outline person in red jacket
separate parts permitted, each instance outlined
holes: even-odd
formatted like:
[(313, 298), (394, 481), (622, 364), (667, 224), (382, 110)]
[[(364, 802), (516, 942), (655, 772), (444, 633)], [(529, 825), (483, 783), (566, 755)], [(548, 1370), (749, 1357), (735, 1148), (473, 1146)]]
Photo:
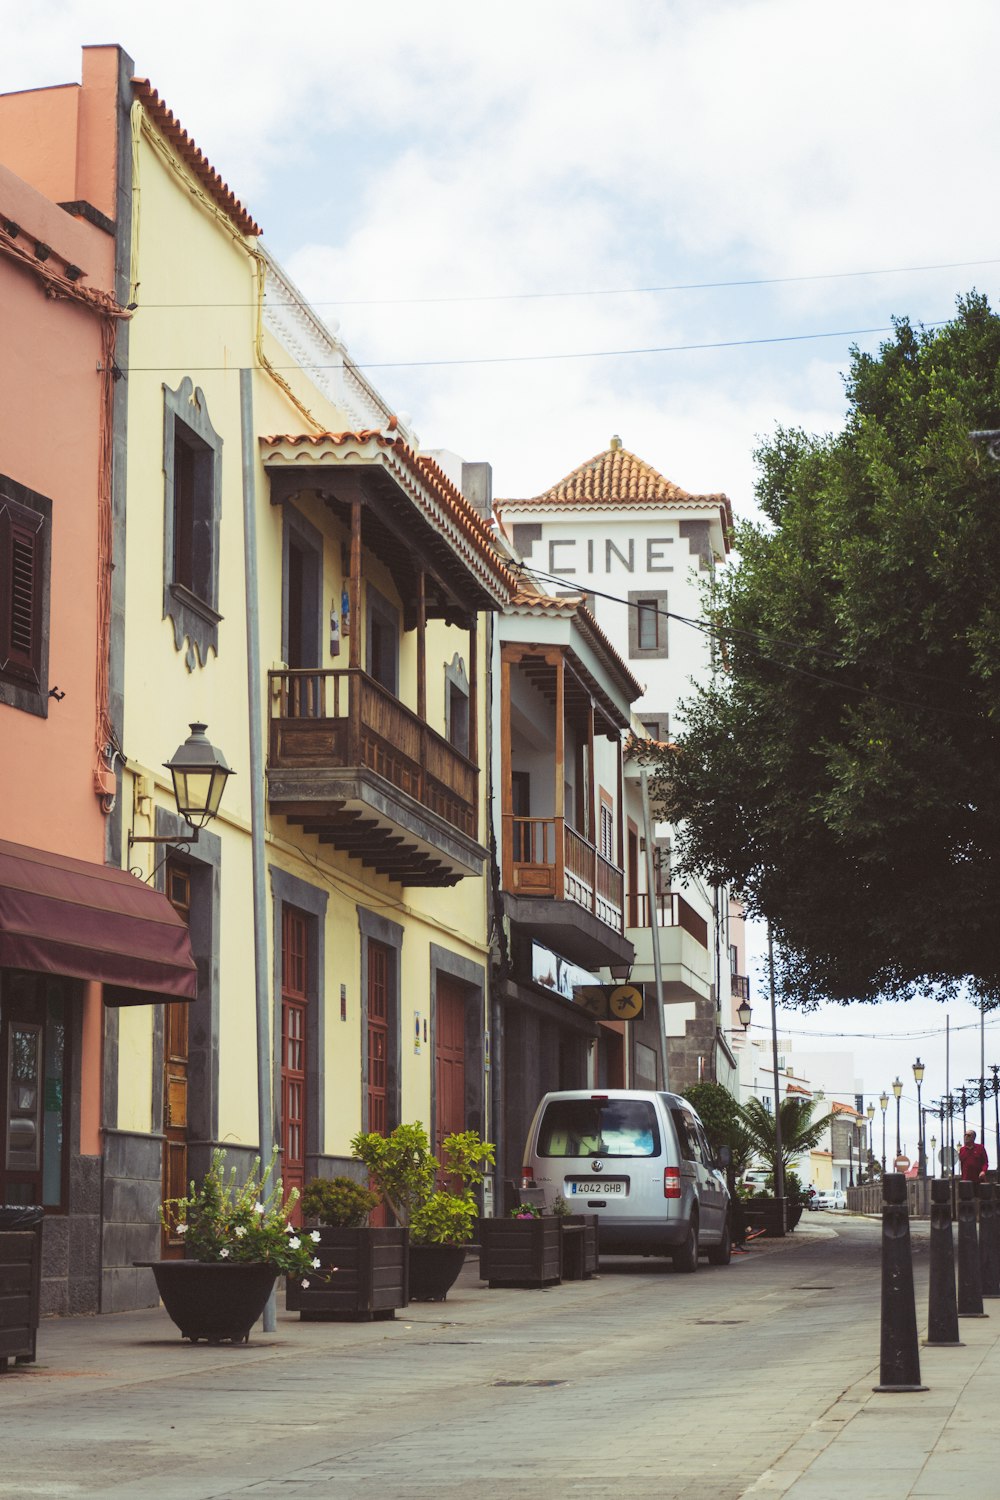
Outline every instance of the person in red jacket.
[(965, 1135), (965, 1142), (959, 1152), (959, 1158), (962, 1180), (978, 1183), (988, 1167), (988, 1158), (984, 1146), (976, 1142), (976, 1131), (968, 1130)]

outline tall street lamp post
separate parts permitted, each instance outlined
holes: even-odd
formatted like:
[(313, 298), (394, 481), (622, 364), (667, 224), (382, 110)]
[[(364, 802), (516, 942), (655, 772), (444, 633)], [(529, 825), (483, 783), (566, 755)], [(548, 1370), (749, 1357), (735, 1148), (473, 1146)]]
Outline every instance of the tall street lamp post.
[(886, 1112), (888, 1104), (888, 1095), (884, 1090), (879, 1099), (883, 1117), (882, 1124), (882, 1142), (881, 1165), (883, 1177), (885, 1176), (886, 1166)]
[(936, 1177), (936, 1155), (937, 1139), (933, 1134), (930, 1138), (931, 1156), (931, 1176)]
[(892, 1085), (892, 1090), (895, 1097), (896, 1105), (896, 1158), (900, 1157), (902, 1153), (900, 1130), (900, 1104), (903, 1087), (902, 1081), (897, 1076)]
[(855, 1185), (854, 1172), (854, 1132), (851, 1128), (848, 1133), (849, 1155), (849, 1179), (848, 1186), (853, 1189)]
[(913, 1076), (917, 1087), (918, 1105), (918, 1178), (926, 1178), (926, 1161), (924, 1143), (924, 1125), (921, 1107), (921, 1088), (925, 1072), (925, 1068), (919, 1056), (912, 1066)]
[(868, 1161), (870, 1166), (874, 1155), (873, 1148), (873, 1139), (872, 1134), (875, 1109), (874, 1103), (869, 1101), (866, 1111), (868, 1122)]

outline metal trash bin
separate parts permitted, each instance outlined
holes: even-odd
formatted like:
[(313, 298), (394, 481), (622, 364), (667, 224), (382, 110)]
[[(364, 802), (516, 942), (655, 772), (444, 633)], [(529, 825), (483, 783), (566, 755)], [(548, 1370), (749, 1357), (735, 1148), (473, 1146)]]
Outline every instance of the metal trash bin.
[(40, 1311), (40, 1298), (43, 1207), (31, 1205), (0, 1205), (0, 1370), (6, 1369), (12, 1357), (19, 1364), (36, 1360), (36, 1342)]

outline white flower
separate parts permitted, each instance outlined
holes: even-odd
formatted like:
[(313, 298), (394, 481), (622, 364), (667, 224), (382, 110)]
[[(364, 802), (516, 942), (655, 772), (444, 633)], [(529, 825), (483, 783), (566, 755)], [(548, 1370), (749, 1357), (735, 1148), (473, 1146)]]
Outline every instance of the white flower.
[(300, 1283), (302, 1289), (306, 1289), (309, 1287), (310, 1283), (307, 1278), (303, 1278)]
[(319, 1243), (321, 1238), (321, 1233), (317, 1230), (311, 1231), (311, 1238), (314, 1243)]
[(229, 1257), (230, 1252), (228, 1248), (223, 1248), (220, 1252), (220, 1258), (224, 1259)]
[(180, 1223), (175, 1226), (175, 1231), (178, 1236), (182, 1236), (187, 1233), (188, 1225), (185, 1223)]
[(254, 1206), (254, 1211), (256, 1214), (261, 1216), (265, 1213), (265, 1209), (263, 1203), (258, 1201)]
[(293, 1235), (293, 1236), (289, 1241), (289, 1246), (293, 1251), (300, 1247), (301, 1242), (298, 1236)]
[(236, 1225), (234, 1232), (237, 1238), (244, 1238), (247, 1232), (246, 1227), (242, 1225)]
[(290, 1222), (286, 1222), (284, 1228), (284, 1232), (290, 1235), (295, 1233), (294, 1227)]
[(311, 1262), (312, 1267), (315, 1269), (319, 1269), (321, 1265), (321, 1261), (318, 1257), (314, 1257)]

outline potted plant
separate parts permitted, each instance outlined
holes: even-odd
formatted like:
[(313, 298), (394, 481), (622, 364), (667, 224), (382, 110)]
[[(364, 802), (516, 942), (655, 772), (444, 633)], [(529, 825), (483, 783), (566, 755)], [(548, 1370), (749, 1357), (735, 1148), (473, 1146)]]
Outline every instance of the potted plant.
[(365, 1168), (398, 1224), (409, 1229), (409, 1300), (444, 1300), (462, 1268), (468, 1243), (472, 1239), (479, 1210), (474, 1190), (482, 1183), (485, 1167), (494, 1163), (494, 1148), (473, 1131), (451, 1133), (442, 1143), (442, 1163), (431, 1153), (428, 1136), (421, 1122), (398, 1125), (387, 1137), (373, 1132), (357, 1134), (350, 1146)]
[(544, 1213), (538, 1204), (524, 1203), (515, 1206), (506, 1218), (482, 1219), (480, 1223), (480, 1276), (492, 1287), (537, 1287), (559, 1283), (562, 1275), (562, 1215)]
[(408, 1302), (408, 1230), (401, 1227), (371, 1227), (367, 1219), (380, 1200), (376, 1193), (351, 1177), (339, 1176), (332, 1179), (312, 1179), (302, 1191), (302, 1211), (308, 1224), (319, 1226), (313, 1238), (323, 1277), (288, 1278), (286, 1284), (286, 1309), (299, 1312), (302, 1321), (393, 1319), (396, 1310)]
[(262, 1313), (279, 1273), (306, 1277), (322, 1270), (315, 1243), (319, 1234), (297, 1233), (288, 1218), (299, 1196), (294, 1189), (285, 1198), (280, 1179), (271, 1183), (277, 1149), (263, 1172), (257, 1156), (245, 1181), (238, 1185), (235, 1165), (226, 1176), (224, 1149), (214, 1150), (210, 1168), (199, 1185), (192, 1181), (188, 1197), (165, 1201), (160, 1210), (160, 1221), (185, 1243), (185, 1259), (137, 1263), (151, 1267), (166, 1311), (180, 1329), (182, 1337), (197, 1342), (247, 1341), (252, 1327)]

